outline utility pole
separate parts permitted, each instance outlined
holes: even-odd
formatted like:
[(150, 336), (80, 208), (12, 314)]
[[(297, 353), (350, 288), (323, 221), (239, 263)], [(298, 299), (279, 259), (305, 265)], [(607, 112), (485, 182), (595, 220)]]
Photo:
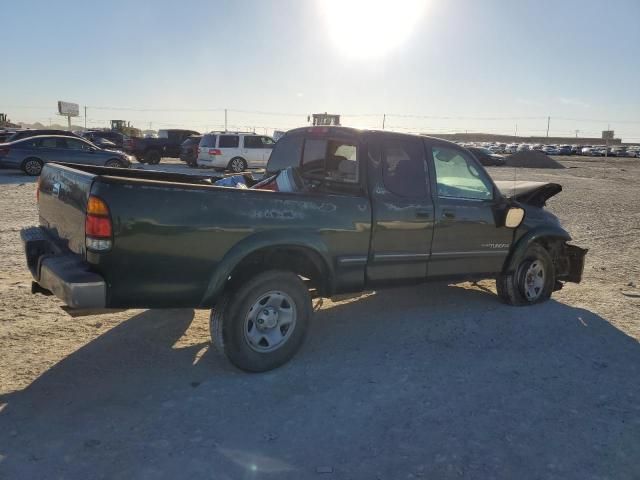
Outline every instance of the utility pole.
[(579, 130), (577, 129), (576, 128), (575, 133), (576, 138), (578, 138)]
[(227, 130), (227, 109), (224, 109), (224, 115), (225, 119), (224, 117), (225, 129), (225, 133)]
[(87, 128), (87, 107), (85, 104), (84, 109), (84, 125), (85, 131)]
[(385, 128), (386, 114), (383, 114), (382, 129), (383, 131)]
[(515, 127), (515, 137), (519, 136), (518, 135), (518, 126), (516, 122)]
[(549, 135), (550, 120), (550, 116), (548, 116), (546, 136), (548, 139)]

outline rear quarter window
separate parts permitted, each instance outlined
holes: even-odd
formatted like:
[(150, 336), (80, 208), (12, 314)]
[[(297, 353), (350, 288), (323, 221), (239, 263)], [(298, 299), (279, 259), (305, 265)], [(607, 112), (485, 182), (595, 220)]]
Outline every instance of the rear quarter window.
[(216, 146), (216, 142), (217, 136), (215, 135), (204, 135), (200, 142), (200, 146), (202, 147), (209, 148), (215, 148)]

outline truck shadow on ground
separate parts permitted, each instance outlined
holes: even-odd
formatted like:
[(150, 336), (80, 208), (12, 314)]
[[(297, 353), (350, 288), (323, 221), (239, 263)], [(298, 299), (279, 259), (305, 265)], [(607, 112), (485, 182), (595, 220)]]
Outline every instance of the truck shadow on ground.
[(423, 286), (390, 290), (326, 307), (317, 312), (306, 345), (290, 363), (274, 371), (259, 375), (242, 373), (211, 352), (199, 356), (209, 340), (183, 349), (172, 347), (188, 328), (195, 314), (190, 310), (146, 311), (131, 318), (68, 356), (23, 390), (0, 398), (0, 467), (11, 478), (89, 478), (99, 473), (106, 478), (306, 478), (331, 469), (335, 478), (405, 478), (409, 475), (427, 478), (638, 478), (640, 474), (640, 387), (639, 383), (640, 349), (638, 343), (592, 312), (553, 301), (527, 308), (507, 307), (486, 291), (430, 283)]

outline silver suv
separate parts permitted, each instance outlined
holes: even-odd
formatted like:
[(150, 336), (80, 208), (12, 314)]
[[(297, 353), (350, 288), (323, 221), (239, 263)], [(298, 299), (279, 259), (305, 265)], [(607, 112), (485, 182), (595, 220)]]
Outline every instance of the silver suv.
[(197, 165), (201, 167), (207, 167), (219, 169), (225, 169), (235, 172), (241, 172), (249, 168), (265, 168), (275, 143), (273, 138), (253, 133), (233, 132), (212, 132), (204, 135), (199, 144), (197, 160)]

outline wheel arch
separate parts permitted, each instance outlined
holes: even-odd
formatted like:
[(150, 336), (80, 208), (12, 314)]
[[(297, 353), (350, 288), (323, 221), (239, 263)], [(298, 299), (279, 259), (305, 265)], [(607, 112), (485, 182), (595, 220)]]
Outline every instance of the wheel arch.
[(520, 238), (512, 248), (503, 265), (502, 273), (512, 273), (513, 268), (524, 255), (528, 248), (533, 243), (539, 243), (554, 257), (553, 253), (556, 246), (562, 245), (571, 240), (571, 236), (564, 229), (557, 227), (539, 227), (528, 232)]
[(334, 289), (334, 273), (327, 248), (319, 235), (294, 233), (285, 231), (278, 232), (262, 232), (253, 235), (235, 245), (219, 262), (211, 276), (201, 302), (202, 307), (212, 307), (225, 289), (253, 275), (269, 270), (291, 271), (310, 280), (311, 285), (323, 296), (330, 296)]

